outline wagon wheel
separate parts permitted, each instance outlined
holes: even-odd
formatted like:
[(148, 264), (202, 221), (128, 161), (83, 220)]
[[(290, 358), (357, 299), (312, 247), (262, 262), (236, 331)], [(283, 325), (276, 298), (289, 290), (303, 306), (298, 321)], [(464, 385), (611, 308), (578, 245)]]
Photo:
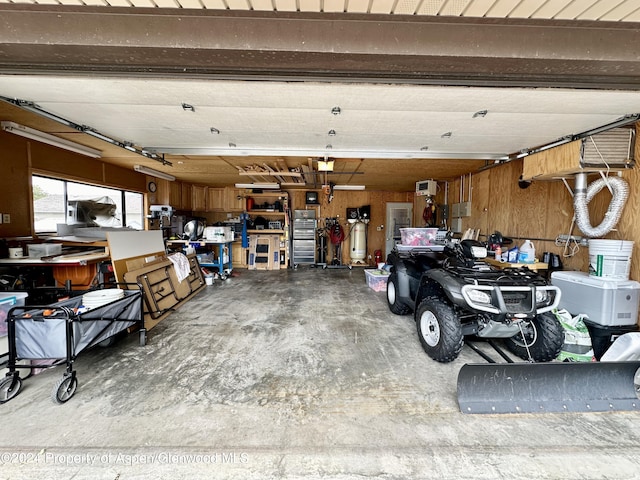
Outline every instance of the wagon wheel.
[(147, 343), (147, 330), (144, 328), (142, 328), (139, 332), (139, 345), (141, 346), (145, 346)]
[(22, 380), (17, 374), (6, 376), (0, 383), (0, 404), (7, 402), (16, 396), (20, 392), (22, 385)]
[(70, 399), (75, 393), (78, 385), (77, 379), (74, 373), (70, 374), (65, 374), (56, 384), (53, 389), (51, 393), (51, 397), (54, 402), (60, 404), (64, 403)]

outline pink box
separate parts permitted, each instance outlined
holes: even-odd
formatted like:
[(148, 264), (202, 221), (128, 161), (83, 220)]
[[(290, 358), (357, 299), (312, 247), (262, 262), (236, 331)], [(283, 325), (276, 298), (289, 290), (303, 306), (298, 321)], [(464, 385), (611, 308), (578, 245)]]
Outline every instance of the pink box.
[(401, 240), (402, 245), (413, 246), (425, 246), (432, 245), (435, 241), (438, 230), (437, 228), (400, 228)]

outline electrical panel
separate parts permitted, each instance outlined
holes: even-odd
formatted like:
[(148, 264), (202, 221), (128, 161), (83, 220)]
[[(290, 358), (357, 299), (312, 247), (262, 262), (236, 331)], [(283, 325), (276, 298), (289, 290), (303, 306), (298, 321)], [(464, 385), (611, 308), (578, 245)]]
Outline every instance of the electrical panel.
[(471, 201), (466, 201), (468, 202), (464, 202), (456, 203), (451, 205), (451, 216), (454, 218), (467, 217), (471, 217)]
[(470, 217), (471, 215), (471, 203), (472, 202), (468, 201), (466, 202), (462, 202), (459, 204), (459, 208), (458, 212), (460, 217)]
[(457, 218), (460, 217), (460, 205), (459, 203), (455, 203), (451, 205), (451, 215), (453, 218)]
[(444, 204), (439, 206), (441, 214), (440, 212), (440, 215), (442, 220), (446, 220), (449, 219), (449, 215), (450, 213), (448, 204)]

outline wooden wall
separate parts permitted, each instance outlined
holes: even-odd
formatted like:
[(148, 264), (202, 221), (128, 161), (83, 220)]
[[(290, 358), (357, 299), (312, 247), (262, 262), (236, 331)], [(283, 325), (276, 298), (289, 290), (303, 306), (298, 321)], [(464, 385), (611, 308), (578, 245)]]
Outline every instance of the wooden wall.
[(26, 143), (23, 139), (12, 134), (0, 132), (0, 164), (2, 168), (2, 175), (0, 175), (0, 213), (10, 214), (12, 222), (8, 224), (4, 223), (0, 224), (0, 238), (26, 235), (30, 235), (32, 230), (32, 218), (31, 214), (32, 206), (30, 191), (30, 175)]
[(60, 178), (140, 192), (144, 192), (146, 188), (145, 175), (95, 159), (37, 142), (33, 142), (18, 136), (0, 131), (0, 163), (3, 171), (0, 177), (0, 213), (11, 214), (11, 224), (0, 224), (0, 238), (17, 237), (33, 236), (31, 173), (40, 173)]
[[(555, 238), (561, 234), (569, 234), (574, 212), (572, 196), (561, 180), (535, 181), (526, 189), (519, 188), (518, 181), (523, 171), (523, 160), (518, 160), (482, 171), (472, 176), (472, 216), (463, 219), (463, 231), (468, 228), (481, 229), (481, 239), (497, 230), (507, 237), (512, 237), (518, 246), (526, 239), (533, 240), (538, 258), (546, 251), (563, 255), (563, 247), (555, 245)], [(634, 280), (640, 280), (640, 166), (622, 173), (623, 178), (629, 182), (630, 195), (616, 231), (611, 232), (604, 238), (631, 240), (635, 242), (630, 278)], [(589, 204), (591, 224), (597, 226), (602, 220), (611, 200), (611, 195), (605, 187)], [(576, 255), (562, 258), (565, 269), (588, 271), (588, 247), (581, 247)], [(459, 193), (461, 178), (449, 183), (449, 203), (461, 202)], [(640, 142), (636, 142), (635, 158), (640, 160)], [(584, 236), (575, 226), (571, 234)], [(599, 177), (595, 174), (589, 174), (589, 183)], [(568, 184), (573, 189), (573, 178), (568, 178)]]
[[(346, 220), (346, 208), (357, 208), (368, 205), (371, 207), (371, 219), (367, 228), (367, 260), (369, 255), (373, 256), (375, 250), (380, 249), (384, 256), (386, 228), (386, 202), (412, 202), (414, 198), (413, 192), (406, 193), (402, 192), (360, 191), (335, 191), (333, 200), (329, 204), (328, 197), (322, 191), (318, 191), (320, 205), (316, 206), (306, 205), (305, 190), (290, 190), (291, 210), (302, 209), (315, 209), (317, 218), (321, 219), (339, 217), (341, 223), (347, 235), (348, 231), (348, 224)], [(348, 238), (342, 248), (342, 263), (350, 263)], [(379, 225), (385, 226), (381, 231), (376, 230)]]
[[(545, 251), (561, 255), (563, 248), (555, 245), (554, 239), (560, 234), (569, 234), (573, 215), (572, 197), (561, 181), (547, 182), (534, 182), (526, 189), (519, 188), (518, 182), (523, 166), (522, 160), (518, 160), (485, 170), (472, 176), (471, 216), (462, 219), (463, 231), (469, 228), (480, 229), (482, 240), (495, 231), (501, 232), (503, 236), (511, 238), (518, 247), (527, 238), (534, 243), (538, 258)], [(570, 258), (563, 258), (566, 267), (578, 270), (588, 267), (582, 254)], [(459, 190), (460, 178), (450, 184), (454, 187), (450, 191), (450, 203), (459, 202)], [(574, 228), (574, 234), (579, 235), (578, 231)], [(581, 252), (587, 251), (582, 247)]]
[[(518, 187), (518, 180), (523, 171), (523, 162), (519, 160), (486, 169), (471, 176), (471, 192), (472, 216), (463, 220), (463, 229), (470, 228), (481, 229), (482, 239), (496, 230), (520, 244), (527, 238), (534, 242), (539, 257), (545, 251), (562, 254), (562, 248), (553, 243), (558, 234), (569, 234), (573, 215), (572, 197), (561, 181), (534, 181), (526, 190)], [(0, 213), (10, 213), (11, 224), (0, 224), (0, 238), (32, 235), (31, 170), (64, 178), (144, 192), (147, 180), (144, 175), (99, 161), (27, 140), (0, 131), (0, 163), (4, 169), (0, 180)], [(368, 227), (367, 255), (372, 255), (377, 248), (384, 251), (386, 202), (414, 202), (414, 226), (423, 226), (422, 214), (425, 204), (425, 197), (416, 197), (413, 192), (356, 191), (335, 191), (333, 200), (330, 204), (326, 195), (319, 191), (321, 203), (317, 209), (319, 219), (339, 217), (346, 226), (346, 207), (371, 206), (371, 220)], [(637, 167), (622, 174), (630, 185), (630, 196), (617, 229), (605, 238), (617, 238), (636, 241), (630, 278), (640, 281), (640, 173)], [(599, 224), (611, 198), (605, 188), (590, 204), (591, 224)], [(588, 271), (588, 248), (582, 246), (575, 256), (562, 259), (567, 269)], [(448, 183), (448, 204), (460, 202), (460, 177)], [(291, 210), (305, 209), (305, 190), (291, 190)], [(160, 189), (151, 203), (168, 203), (168, 186), (158, 181)], [(445, 182), (439, 182), (436, 204), (444, 204)], [(348, 248), (343, 248), (343, 262), (348, 263)], [(640, 141), (636, 146), (635, 158), (640, 160)], [(468, 200), (468, 183), (462, 200)], [(575, 227), (573, 234), (582, 235)], [(384, 225), (384, 229), (377, 231), (378, 225)]]

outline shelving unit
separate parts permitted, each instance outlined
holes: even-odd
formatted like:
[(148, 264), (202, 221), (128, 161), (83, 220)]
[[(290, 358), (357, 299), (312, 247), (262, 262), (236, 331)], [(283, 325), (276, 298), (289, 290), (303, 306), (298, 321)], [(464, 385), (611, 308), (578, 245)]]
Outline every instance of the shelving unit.
[[(257, 193), (250, 192), (246, 193), (245, 197), (253, 199), (254, 207), (246, 212), (254, 219), (260, 216), (264, 218), (270, 223), (280, 222), (280, 228), (248, 229), (247, 233), (251, 236), (257, 235), (262, 236), (273, 236), (278, 235), (279, 239), (278, 243), (279, 247), (279, 268), (286, 268), (289, 266), (290, 248), (290, 222), (289, 197), (287, 192), (277, 191)], [(280, 209), (276, 206), (278, 201)]]
[(181, 248), (185, 246), (191, 246), (197, 249), (203, 249), (214, 252), (217, 256), (215, 262), (199, 262), (201, 267), (208, 267), (217, 268), (219, 275), (223, 278), (227, 276), (232, 270), (232, 241), (224, 242), (217, 242), (205, 240), (189, 241), (191, 240), (172, 240), (167, 242), (167, 247), (177, 247)]

